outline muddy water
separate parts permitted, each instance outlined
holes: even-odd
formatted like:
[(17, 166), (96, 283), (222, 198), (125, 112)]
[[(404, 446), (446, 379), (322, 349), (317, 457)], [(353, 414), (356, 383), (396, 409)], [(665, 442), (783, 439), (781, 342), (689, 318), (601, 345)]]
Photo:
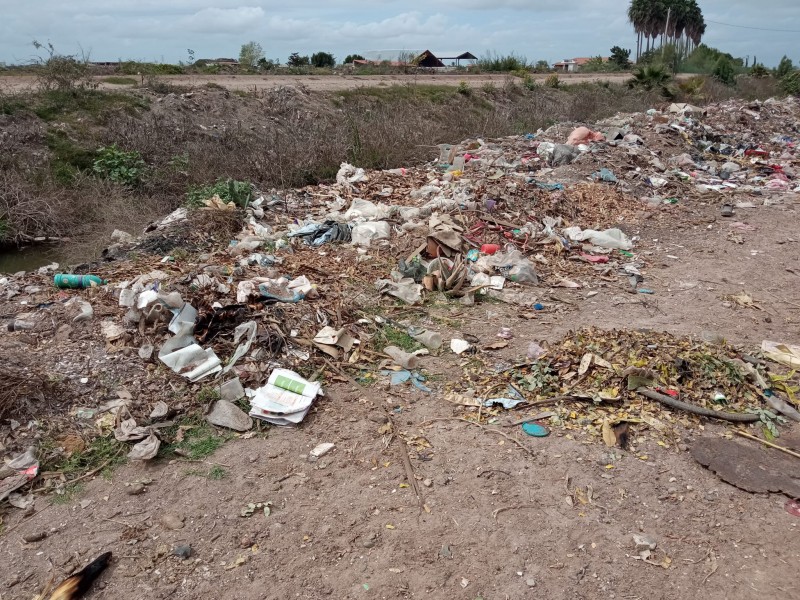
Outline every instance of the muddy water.
[(0, 249), (0, 273), (15, 273), (21, 271), (30, 271), (55, 262), (63, 263), (63, 255), (58, 246), (48, 245), (36, 245), (19, 248), (10, 248)]

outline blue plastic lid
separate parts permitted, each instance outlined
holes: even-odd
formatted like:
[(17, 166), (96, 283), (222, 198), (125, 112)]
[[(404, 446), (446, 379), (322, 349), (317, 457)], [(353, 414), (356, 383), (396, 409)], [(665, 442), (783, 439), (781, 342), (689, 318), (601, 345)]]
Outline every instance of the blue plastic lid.
[(530, 422), (522, 424), (522, 430), (527, 434), (531, 436), (538, 437), (545, 437), (549, 435), (549, 430), (543, 426), (537, 423), (533, 422)]

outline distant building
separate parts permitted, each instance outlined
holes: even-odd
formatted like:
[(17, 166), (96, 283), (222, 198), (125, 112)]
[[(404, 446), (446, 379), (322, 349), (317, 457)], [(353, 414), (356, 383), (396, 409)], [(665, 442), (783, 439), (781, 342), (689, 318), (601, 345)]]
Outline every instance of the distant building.
[[(577, 57), (579, 58), (566, 59), (560, 62), (554, 63), (553, 68), (557, 71), (567, 73), (579, 72), (581, 68), (593, 59), (592, 57)], [(607, 57), (602, 57), (603, 62), (608, 62), (609, 58)]]
[(469, 67), (477, 64), (478, 58), (469, 52), (436, 52), (435, 54), (438, 59), (447, 66), (454, 67)]
[(470, 67), (477, 63), (477, 57), (470, 52), (462, 51), (435, 52), (428, 50), (421, 51), (417, 50), (376, 50), (363, 53), (364, 61), (355, 61), (355, 65), (376, 65), (380, 64), (400, 67), (407, 66), (416, 66), (424, 68), (443, 69), (457, 67)]
[(214, 59), (200, 59), (196, 62), (208, 66), (239, 66), (239, 61), (233, 58), (218, 58)]

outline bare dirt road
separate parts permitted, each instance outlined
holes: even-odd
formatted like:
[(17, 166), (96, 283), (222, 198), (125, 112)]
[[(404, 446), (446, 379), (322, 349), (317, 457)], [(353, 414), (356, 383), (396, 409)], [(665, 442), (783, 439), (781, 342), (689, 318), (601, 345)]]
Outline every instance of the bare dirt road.
[[(479, 87), (486, 84), (503, 85), (507, 80), (519, 81), (519, 78), (504, 74), (465, 75), (461, 74), (426, 74), (414, 75), (399, 74), (366, 76), (348, 75), (314, 76), (210, 75), (189, 75), (161, 76), (157, 79), (179, 86), (198, 87), (213, 83), (231, 90), (255, 90), (270, 89), (283, 86), (297, 86), (302, 85), (313, 91), (337, 91), (368, 87), (416, 84), (423, 85), (435, 85), (458, 86), (463, 80), (471, 87)], [(622, 83), (629, 78), (629, 74), (579, 74), (565, 75), (559, 75), (562, 82), (570, 84), (603, 81)], [(34, 88), (36, 83), (35, 76), (9, 76), (0, 78), (0, 90), (19, 92)], [(117, 89), (131, 86), (113, 84), (106, 81), (106, 77), (96, 77), (102, 89)], [(534, 75), (533, 79), (538, 82), (543, 82), (548, 75)]]

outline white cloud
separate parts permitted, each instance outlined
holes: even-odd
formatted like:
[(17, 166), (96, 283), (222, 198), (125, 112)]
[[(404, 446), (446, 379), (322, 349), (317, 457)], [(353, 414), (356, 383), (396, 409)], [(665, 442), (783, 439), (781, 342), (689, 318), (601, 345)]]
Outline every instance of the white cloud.
[[(17, 3), (0, 19), (0, 61), (16, 62), (28, 60), (33, 53), (31, 40), (52, 41), (60, 52), (71, 53), (89, 47), (95, 60), (129, 59), (178, 61), (186, 58), (186, 48), (194, 48), (200, 56), (235, 55), (244, 41), (260, 41), (269, 57), (285, 59), (293, 50), (306, 54), (323, 49), (338, 56), (382, 48), (470, 49), (474, 54), (515, 52), (532, 60), (606, 54), (613, 44), (631, 48), (636, 40), (625, 14), (628, 0), (459, 0), (339, 0), (330, 3), (313, 0), (165, 0), (39, 0)], [(800, 30), (800, 4), (795, 0), (769, 0), (769, 11), (751, 0), (700, 0), (707, 20), (756, 27)], [(757, 53), (759, 59), (773, 66), (785, 52), (799, 62), (797, 34), (738, 29), (709, 22), (705, 42), (740, 57)]]
[(266, 16), (262, 7), (241, 6), (236, 8), (205, 8), (184, 19), (181, 24), (190, 31), (202, 33), (227, 34), (242, 33), (257, 28)]

